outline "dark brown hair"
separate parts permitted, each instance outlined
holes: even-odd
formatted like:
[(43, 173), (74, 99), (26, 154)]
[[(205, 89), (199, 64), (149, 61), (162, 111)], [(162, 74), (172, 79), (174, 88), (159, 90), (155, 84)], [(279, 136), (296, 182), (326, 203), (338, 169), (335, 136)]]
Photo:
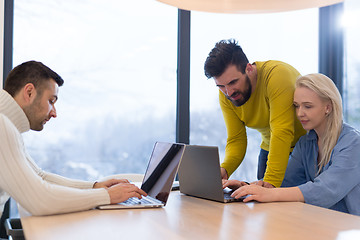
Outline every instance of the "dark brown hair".
[(27, 83), (32, 83), (37, 90), (41, 93), (45, 87), (47, 82), (53, 79), (57, 83), (59, 87), (63, 85), (64, 81), (58, 74), (40, 62), (33, 61), (29, 61), (21, 64), (15, 67), (8, 75), (5, 82), (4, 86), (4, 90), (6, 90), (10, 95), (14, 97), (20, 89), (22, 89)]

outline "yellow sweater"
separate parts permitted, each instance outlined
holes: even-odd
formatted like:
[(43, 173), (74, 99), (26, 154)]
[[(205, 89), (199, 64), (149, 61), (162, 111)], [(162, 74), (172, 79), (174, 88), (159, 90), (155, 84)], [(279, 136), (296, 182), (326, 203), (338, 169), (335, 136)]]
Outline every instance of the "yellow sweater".
[(243, 105), (239, 107), (234, 106), (225, 96), (220, 90), (219, 93), (219, 101), (223, 114), (227, 130), (227, 143), (225, 151), (225, 158), (221, 166), (226, 169), (229, 176), (234, 172), (241, 163), (245, 155), (247, 144), (247, 138), (245, 126), (251, 128), (258, 130), (262, 136), (261, 148), (269, 152), (266, 172), (263, 180), (277, 187), (281, 185), (284, 176), (288, 161), (289, 155), (299, 138), (306, 133), (297, 119), (293, 105), (293, 95), (295, 87), (295, 81), (300, 74), (295, 68), (283, 62), (270, 60), (265, 62), (255, 62), (257, 70), (257, 83), (254, 91), (248, 101)]

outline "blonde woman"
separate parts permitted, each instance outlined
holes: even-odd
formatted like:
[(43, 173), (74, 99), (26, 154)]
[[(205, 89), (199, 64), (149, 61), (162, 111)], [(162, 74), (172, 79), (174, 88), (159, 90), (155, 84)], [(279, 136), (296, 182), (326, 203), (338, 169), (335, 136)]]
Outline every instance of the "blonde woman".
[(296, 82), (296, 89), (294, 95), (294, 104), (297, 115), (304, 129), (308, 131), (297, 143), (291, 155), (281, 188), (270, 189), (254, 185), (243, 186), (244, 182), (234, 180), (224, 181), (224, 186), (236, 189), (232, 195), (237, 198), (248, 195), (243, 202), (254, 200), (261, 202), (284, 201), (298, 201), (351, 214), (360, 215), (360, 132), (343, 122), (342, 115), (342, 104), (341, 97), (335, 85), (331, 79), (321, 74), (310, 74), (300, 77)]

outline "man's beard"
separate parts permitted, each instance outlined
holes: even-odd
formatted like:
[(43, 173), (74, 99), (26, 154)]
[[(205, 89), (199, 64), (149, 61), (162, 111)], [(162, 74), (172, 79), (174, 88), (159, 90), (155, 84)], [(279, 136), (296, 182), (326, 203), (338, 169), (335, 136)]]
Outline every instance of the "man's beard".
[[(235, 92), (230, 96), (225, 96), (237, 107), (242, 106), (244, 104), (248, 101), (251, 95), (252, 89), (251, 83), (249, 78), (247, 75), (246, 78), (247, 90), (246, 88), (244, 92), (237, 91)], [(243, 98), (242, 99), (234, 100), (230, 98), (239, 94), (243, 96)]]
[(33, 103), (28, 106), (23, 108), (23, 110), (25, 113), (29, 121), (30, 125), (30, 129), (35, 131), (39, 131), (43, 130), (44, 126), (43, 122), (45, 119), (45, 117), (41, 117), (39, 116), (39, 112), (41, 112), (41, 96), (37, 95)]

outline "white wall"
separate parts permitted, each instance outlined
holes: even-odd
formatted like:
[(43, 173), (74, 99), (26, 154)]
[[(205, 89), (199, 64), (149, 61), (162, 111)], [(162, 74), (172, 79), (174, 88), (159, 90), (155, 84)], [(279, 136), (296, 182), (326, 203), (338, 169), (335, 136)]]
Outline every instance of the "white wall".
[(4, 29), (4, 1), (6, 0), (0, 0), (0, 89), (2, 89), (3, 85), (3, 51)]

